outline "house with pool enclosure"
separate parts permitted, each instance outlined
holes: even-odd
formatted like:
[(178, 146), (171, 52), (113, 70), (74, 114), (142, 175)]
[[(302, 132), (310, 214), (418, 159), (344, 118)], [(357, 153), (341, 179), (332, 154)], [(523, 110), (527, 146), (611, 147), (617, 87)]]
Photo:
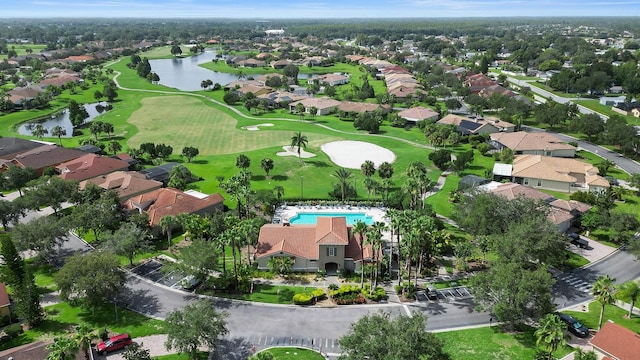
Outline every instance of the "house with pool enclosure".
[[(258, 264), (258, 268), (264, 270), (268, 269), (268, 262), (273, 257), (290, 257), (294, 260), (292, 271), (305, 272), (316, 272), (324, 269), (328, 275), (334, 275), (345, 269), (352, 271), (359, 270), (362, 263), (360, 234), (354, 234), (352, 225), (347, 225), (347, 216), (316, 216), (316, 223), (304, 223), (286, 222), (279, 224), (268, 224), (263, 226), (260, 231), (255, 257)], [(371, 246), (364, 246), (364, 261), (372, 261), (372, 250)]]

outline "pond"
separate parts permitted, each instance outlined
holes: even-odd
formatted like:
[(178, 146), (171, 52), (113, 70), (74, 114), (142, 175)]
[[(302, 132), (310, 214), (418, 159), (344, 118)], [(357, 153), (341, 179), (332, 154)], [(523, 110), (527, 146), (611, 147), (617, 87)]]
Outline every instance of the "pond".
[[(201, 81), (209, 79), (214, 83), (218, 83), (224, 86), (230, 82), (238, 80), (237, 75), (229, 73), (224, 73), (212, 71), (199, 66), (199, 64), (210, 62), (216, 58), (216, 51), (208, 50), (200, 54), (183, 58), (159, 59), (149, 60), (152, 71), (156, 73), (160, 78), (159, 84), (165, 86), (183, 91), (195, 91), (202, 90)], [(310, 76), (307, 74), (299, 74), (298, 79), (305, 79)], [(250, 75), (256, 77), (261, 75)]]
[[(62, 113), (55, 115), (49, 119), (42, 121), (32, 121), (21, 124), (18, 129), (18, 134), (31, 136), (32, 132), (33, 126), (37, 124), (42, 124), (44, 128), (48, 130), (49, 137), (54, 126), (61, 126), (66, 132), (65, 138), (68, 138), (72, 137), (73, 131), (73, 126), (69, 117), (68, 111), (66, 108)], [(85, 121), (85, 123), (89, 122), (107, 110), (103, 107), (109, 106), (107, 102), (101, 102), (97, 103), (83, 104), (89, 115), (89, 116)], [(102, 107), (96, 106), (98, 105), (102, 105)]]

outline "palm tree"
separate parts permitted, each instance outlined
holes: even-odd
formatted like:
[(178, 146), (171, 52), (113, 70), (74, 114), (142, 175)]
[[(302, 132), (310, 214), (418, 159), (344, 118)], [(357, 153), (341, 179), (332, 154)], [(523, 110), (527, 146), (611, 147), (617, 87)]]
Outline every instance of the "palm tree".
[(180, 222), (179, 222), (177, 217), (172, 215), (164, 215), (160, 220), (158, 225), (162, 228), (161, 229), (162, 233), (166, 234), (168, 239), (168, 245), (170, 248), (171, 244), (172, 234), (173, 229), (180, 225)]
[(346, 189), (348, 185), (347, 180), (352, 176), (351, 172), (344, 168), (338, 168), (334, 173), (334, 175), (338, 180), (341, 191), (342, 202), (346, 201), (345, 200), (345, 195)]
[(274, 187), (274, 191), (276, 195), (276, 199), (277, 199), (279, 203), (284, 195), (284, 188), (281, 186), (279, 185)]
[(361, 164), (361, 171), (363, 175), (367, 178), (369, 178), (374, 175), (375, 171), (375, 165), (372, 160), (367, 160)]
[(394, 170), (393, 165), (388, 162), (384, 162), (379, 165), (378, 170), (378, 175), (383, 179), (389, 179), (393, 176)]
[(301, 148), (303, 147), (306, 149), (308, 142), (308, 141), (307, 137), (300, 132), (295, 132), (291, 139), (291, 147), (297, 147), (297, 152), (299, 157), (299, 161), (302, 162), (301, 159)]
[(358, 235), (360, 241), (359, 241), (361, 257), (361, 282), (360, 286), (363, 287), (364, 283), (364, 234), (368, 231), (368, 226), (362, 221), (358, 220), (353, 228), (353, 233)]
[(107, 149), (109, 153), (115, 154), (122, 150), (122, 145), (116, 140), (111, 140), (107, 145)]
[(60, 337), (55, 337), (53, 343), (47, 345), (46, 349), (50, 351), (46, 359), (47, 360), (71, 360), (75, 359), (75, 356), (79, 350), (79, 345), (77, 341), (71, 338), (62, 336)]
[(640, 295), (640, 287), (636, 281), (628, 281), (620, 286), (616, 294), (618, 298), (622, 300), (630, 303), (628, 318), (631, 319), (632, 315), (633, 308), (636, 301)]
[(537, 339), (536, 343), (538, 346), (542, 344), (548, 349), (548, 359), (553, 359), (553, 352), (555, 352), (559, 346), (563, 346), (566, 345), (566, 340), (564, 334), (564, 330), (566, 326), (556, 314), (548, 314), (540, 319), (538, 329), (534, 332)]
[(615, 287), (614, 283), (615, 279), (613, 279), (608, 275), (600, 276), (593, 285), (592, 294), (595, 298), (601, 305), (601, 310), (599, 320), (599, 324), (598, 329), (601, 329), (605, 305), (613, 304), (615, 300)]
[(382, 238), (382, 232), (387, 230), (387, 225), (383, 222), (376, 221), (371, 227), (372, 231), (367, 234), (367, 240), (372, 246), (374, 263), (373, 276), (371, 288), (371, 294), (373, 294), (373, 290), (377, 287), (377, 282), (379, 271), (379, 262), (378, 256), (382, 247), (383, 243)]
[(60, 145), (61, 146), (62, 146), (61, 141), (61, 137), (67, 135), (67, 133), (65, 129), (58, 125), (56, 125), (56, 126), (52, 128), (51, 133), (52, 136), (58, 137)]
[(260, 165), (262, 169), (266, 172), (267, 178), (269, 178), (269, 174), (270, 170), (272, 170), (274, 166), (274, 163), (272, 159), (268, 158), (265, 158), (261, 160)]
[(92, 328), (86, 324), (82, 324), (76, 328), (76, 333), (74, 338), (78, 343), (80, 348), (84, 353), (87, 360), (90, 358), (89, 353), (91, 346), (91, 341), (99, 337), (94, 333)]
[(48, 134), (48, 130), (41, 124), (36, 124), (33, 129), (31, 133), (32, 133), (32, 136), (34, 136), (42, 140), (43, 136)]

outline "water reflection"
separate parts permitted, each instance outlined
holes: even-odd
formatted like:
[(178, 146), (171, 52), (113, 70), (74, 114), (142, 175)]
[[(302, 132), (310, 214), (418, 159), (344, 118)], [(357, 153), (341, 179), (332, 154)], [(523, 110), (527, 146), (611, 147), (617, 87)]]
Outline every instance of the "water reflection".
[[(41, 124), (48, 132), (50, 137), (52, 130), (55, 126), (61, 126), (66, 131), (66, 135), (62, 137), (72, 137), (73, 131), (73, 126), (69, 116), (68, 110), (65, 109), (63, 112), (58, 115), (44, 121), (34, 121), (21, 124), (18, 129), (18, 133), (22, 135), (32, 135), (33, 127), (37, 124)], [(85, 123), (89, 122), (99, 115), (106, 111), (106, 108), (110, 105), (106, 102), (101, 102), (97, 103), (83, 104), (89, 115), (89, 118), (85, 119)]]

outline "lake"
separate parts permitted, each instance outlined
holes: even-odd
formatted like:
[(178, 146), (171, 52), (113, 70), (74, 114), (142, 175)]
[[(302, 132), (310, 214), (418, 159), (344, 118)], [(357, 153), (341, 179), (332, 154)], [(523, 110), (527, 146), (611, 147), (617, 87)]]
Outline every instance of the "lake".
[[(67, 134), (63, 137), (69, 138), (72, 137), (73, 131), (73, 126), (69, 118), (69, 114), (66, 108), (62, 113), (44, 121), (32, 121), (21, 124), (18, 129), (18, 133), (22, 135), (31, 135), (32, 127), (36, 124), (42, 124), (44, 128), (48, 130), (48, 136), (50, 136), (52, 129), (56, 126), (60, 126), (65, 129)], [(83, 107), (87, 110), (89, 117), (85, 119), (85, 123), (89, 122), (99, 115), (105, 112), (107, 110), (98, 111), (96, 105), (100, 104), (103, 106), (107, 106), (108, 102), (96, 103), (84, 104)]]
[[(210, 79), (214, 84), (218, 83), (223, 86), (238, 79), (237, 75), (228, 73), (215, 72), (199, 66), (199, 64), (210, 62), (216, 58), (216, 52), (212, 50), (208, 50), (200, 54), (183, 58), (161, 59), (149, 60), (152, 71), (156, 73), (160, 78), (159, 84), (183, 91), (196, 91), (203, 90), (200, 83), (204, 80)], [(308, 79), (310, 74), (299, 74), (298, 79)], [(261, 75), (257, 74), (249, 76), (256, 77)]]

